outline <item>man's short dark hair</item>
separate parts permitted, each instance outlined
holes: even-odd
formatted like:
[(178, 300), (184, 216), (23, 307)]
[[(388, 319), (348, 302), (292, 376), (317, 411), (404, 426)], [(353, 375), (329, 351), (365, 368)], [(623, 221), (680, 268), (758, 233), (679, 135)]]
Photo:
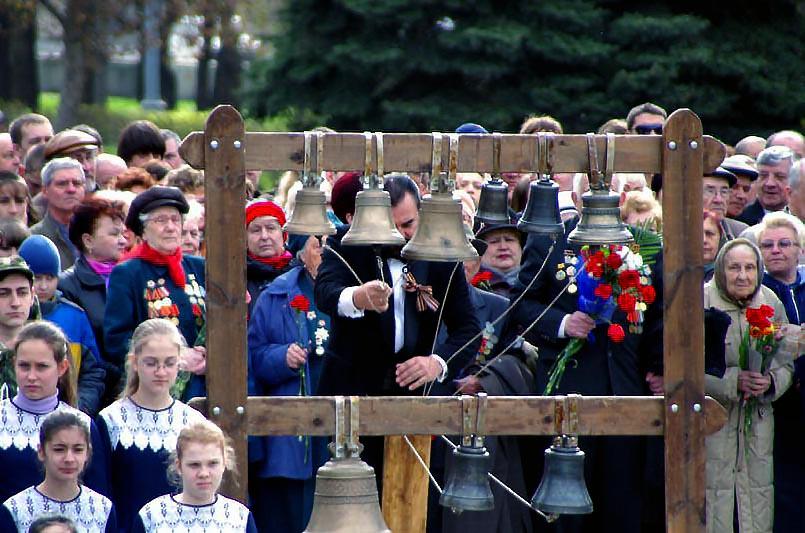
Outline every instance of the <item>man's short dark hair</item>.
[(163, 158), (165, 151), (165, 143), (156, 125), (149, 121), (145, 120), (137, 120), (127, 125), (121, 132), (117, 150), (117, 155), (129, 164), (135, 155), (142, 155), (153, 154)]
[(664, 109), (657, 105), (649, 102), (647, 102), (632, 108), (629, 112), (626, 119), (628, 129), (631, 131), (633, 129), (635, 120), (638, 115), (645, 113), (662, 116), (664, 120), (667, 116), (667, 112)]
[(406, 174), (398, 173), (388, 175), (384, 179), (384, 190), (389, 193), (392, 207), (394, 207), (401, 202), (405, 194), (413, 195), (417, 208), (420, 208), (420, 197), (418, 188), (415, 182)]
[(55, 525), (62, 525), (67, 527), (70, 533), (78, 533), (78, 530), (75, 524), (70, 518), (60, 515), (52, 515), (48, 516), (45, 516), (38, 518), (32, 522), (28, 529), (28, 533), (42, 533), (47, 527)]
[(22, 128), (31, 124), (51, 124), (48, 118), (40, 114), (34, 113), (27, 113), (18, 117), (10, 124), (9, 131), (10, 136), (13, 143), (19, 145), (22, 139)]

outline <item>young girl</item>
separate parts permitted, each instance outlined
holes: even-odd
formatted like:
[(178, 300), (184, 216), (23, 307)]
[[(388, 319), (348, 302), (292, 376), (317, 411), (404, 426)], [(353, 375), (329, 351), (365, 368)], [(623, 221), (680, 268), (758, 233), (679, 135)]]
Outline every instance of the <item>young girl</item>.
[(252, 515), (247, 507), (236, 501), (217, 494), (225, 470), (234, 471), (234, 450), (221, 430), (214, 423), (204, 420), (186, 427), (179, 435), (173, 461), (169, 468), (169, 474), (183, 489), (177, 495), (165, 495), (153, 500), (143, 507), (135, 519), (132, 531), (136, 533), (208, 531), (219, 531), (253, 533), (257, 532)]
[(38, 518), (56, 513), (70, 519), (85, 533), (117, 532), (117, 528), (114, 509), (109, 499), (80, 484), (79, 478), (90, 459), (92, 452), (89, 427), (76, 413), (57, 411), (43, 419), (39, 433), (38, 457), (44, 467), (45, 477), (41, 483), (28, 488), (6, 500), (0, 511), (0, 531), (28, 531), (32, 523)]
[(74, 408), (76, 401), (76, 394), (70, 378), (71, 369), (67, 340), (58, 327), (46, 321), (35, 321), (24, 326), (18, 333), (14, 347), (14, 369), (18, 393), (12, 398), (0, 398), (0, 478), (0, 502), (26, 488), (41, 482), (42, 478), (37, 457), (40, 427), (46, 415), (58, 410), (76, 414), (90, 429), (91, 443), (96, 452), (94, 459), (88, 467), (84, 479), (86, 486), (105, 494), (107, 489), (104, 454), (100, 446), (98, 430), (88, 416)]
[(177, 378), (180, 353), (185, 346), (185, 342), (177, 327), (167, 319), (149, 319), (139, 325), (133, 333), (128, 361), (127, 385), (122, 398), (101, 411), (98, 424), (107, 452), (111, 485), (111, 496), (116, 508), (121, 532), (128, 531), (135, 516), (142, 506), (156, 497), (172, 492), (164, 471), (170, 455), (175, 449), (178, 433), (187, 425), (204, 419), (200, 413), (171, 397), (170, 390)]

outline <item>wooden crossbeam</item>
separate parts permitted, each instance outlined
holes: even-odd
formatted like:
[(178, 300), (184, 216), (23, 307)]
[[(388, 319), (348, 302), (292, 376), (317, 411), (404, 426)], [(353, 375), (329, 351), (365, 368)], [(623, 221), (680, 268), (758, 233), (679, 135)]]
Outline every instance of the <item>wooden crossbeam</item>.
[[(302, 170), (304, 138), (303, 133), (250, 132), (245, 134), (245, 169), (272, 170)], [(385, 171), (390, 172), (430, 172), (432, 157), (432, 138), (430, 134), (414, 133), (388, 133), (383, 136)], [(655, 173), (662, 172), (662, 137), (637, 135), (615, 136), (614, 171), (619, 172), (638, 172)], [(365, 158), (365, 140), (362, 133), (329, 133), (323, 135), (322, 169), (336, 171), (363, 171)], [(548, 143), (554, 172), (587, 172), (589, 167), (586, 135), (554, 135)], [(534, 172), (538, 170), (536, 159), (537, 143), (535, 135), (503, 134), (501, 142), (500, 172)], [(464, 134), (459, 136), (458, 172), (492, 172), (492, 141), (489, 135)], [(205, 133), (192, 131), (182, 142), (180, 153), (187, 163), (198, 169), (205, 169)], [(711, 136), (703, 136), (704, 171), (713, 171), (724, 159), (724, 146)], [(448, 168), (449, 140), (444, 136), (442, 142), (443, 168)], [(598, 154), (606, 154), (605, 136), (598, 135)], [(311, 168), (315, 168), (316, 140), (314, 135), (312, 154), (314, 161)], [(373, 168), (376, 163), (374, 147), (372, 153)], [(600, 161), (600, 168), (604, 167), (605, 161)]]
[[(389, 397), (363, 397), (359, 398), (360, 420), (359, 434), (364, 436), (399, 435), (462, 434), (462, 405), (460, 397)], [(321, 396), (311, 397), (248, 397), (245, 408), (248, 435), (302, 435), (325, 436), (333, 435), (335, 426), (334, 397)], [(578, 397), (578, 435), (662, 435), (665, 429), (664, 402), (662, 397)], [(488, 435), (551, 435), (570, 432), (563, 415), (564, 396), (506, 396), (502, 397), (488, 397), (483, 431)], [(704, 430), (706, 434), (715, 433), (726, 421), (726, 410), (711, 398), (707, 397), (704, 402)], [(202, 412), (208, 412), (209, 405), (204, 397), (191, 400), (191, 405)], [(471, 426), (475, 424), (476, 398), (471, 398)]]

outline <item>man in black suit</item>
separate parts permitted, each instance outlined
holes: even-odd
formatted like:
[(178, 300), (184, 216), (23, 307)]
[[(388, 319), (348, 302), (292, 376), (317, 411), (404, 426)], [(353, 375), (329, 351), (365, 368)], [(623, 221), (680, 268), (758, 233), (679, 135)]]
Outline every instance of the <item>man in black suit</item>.
[[(570, 338), (587, 338), (592, 331), (595, 340), (588, 340), (574, 358), (575, 364), (569, 364), (555, 394), (610, 395), (643, 395), (648, 393), (645, 382), (648, 362), (641, 356), (648, 351), (640, 347), (641, 335), (628, 333), (622, 343), (614, 343), (607, 338), (607, 324), (597, 325), (592, 317), (578, 310), (578, 296), (566, 290), (546, 312), (540, 322), (523, 337), (538, 348), (537, 373), (537, 390), (544, 390), (552, 365)], [(641, 437), (580, 437), (580, 446), (586, 454), (585, 475), (595, 509), (592, 515), (561, 518), (557, 525), (557, 531), (589, 532), (639, 532), (641, 525), (641, 505), (642, 475), (645, 453), (645, 439)], [(570, 250), (579, 257), (579, 247), (567, 242), (568, 233), (576, 226), (577, 218), (567, 222), (564, 235), (559, 238), (541, 274), (525, 297), (516, 307), (510, 319), (510, 328), (515, 333), (521, 331), (543, 312), (568, 283), (568, 278), (560, 280), (556, 276), (559, 263), (565, 263), (565, 251)], [(527, 238), (517, 291), (523, 290), (540, 269), (552, 242), (548, 237), (532, 234)], [(662, 310), (659, 291), (657, 301), (650, 305), (644, 328), (656, 335), (654, 343), (661, 343), (662, 334), (654, 320), (661, 320), (662, 313), (651, 313), (653, 305)], [(611, 322), (622, 324), (627, 332), (626, 317), (622, 311), (616, 309)]]
[(736, 219), (750, 226), (757, 225), (768, 212), (787, 210), (790, 191), (788, 180), (789, 172), (795, 159), (794, 153), (790, 148), (783, 146), (772, 146), (761, 151), (757, 159), (758, 180), (754, 185), (757, 191), (757, 199), (746, 207)]
[[(480, 330), (469, 294), (469, 288), (462, 268), (454, 263), (407, 261), (399, 257), (399, 250), (384, 249), (378, 256), (370, 246), (342, 246), (340, 240), (344, 233), (343, 229), (327, 244), (345, 259), (360, 279), (360, 283), (333, 251), (325, 249), (316, 282), (315, 295), (318, 308), (332, 318), (329, 343), (320, 384), (320, 394), (396, 395), (409, 394), (429, 383), (436, 382), (434, 390), (448, 391), (450, 383), (471, 360), (477, 351), (479, 341), (472, 344), (451, 361), (446, 360)], [(414, 182), (404, 174), (386, 178), (384, 187), (391, 197), (393, 219), (398, 229), (407, 240), (413, 237), (418, 223), (419, 194)], [(434, 297), (444, 308), (442, 319), (449, 335), (436, 354), (432, 351), (439, 311), (417, 309), (417, 293), (405, 291), (403, 275), (406, 270), (413, 276), (418, 284), (432, 287)]]

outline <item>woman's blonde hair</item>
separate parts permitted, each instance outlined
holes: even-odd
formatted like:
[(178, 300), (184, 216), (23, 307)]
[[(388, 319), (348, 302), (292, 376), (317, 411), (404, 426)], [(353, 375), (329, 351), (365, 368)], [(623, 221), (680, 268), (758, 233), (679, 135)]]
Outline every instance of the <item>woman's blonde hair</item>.
[(129, 397), (138, 391), (139, 385), (139, 377), (136, 371), (132, 367), (132, 360), (139, 355), (145, 345), (155, 336), (167, 336), (176, 344), (179, 349), (186, 347), (187, 343), (176, 326), (171, 321), (161, 318), (155, 318), (144, 321), (135, 329), (130, 342), (130, 348), (126, 366), (126, 385), (122, 397)]
[(624, 201), (621, 207), (621, 217), (624, 221), (630, 213), (638, 214), (647, 213), (651, 213), (650, 221), (654, 228), (660, 228), (662, 225), (662, 208), (658, 201), (654, 198), (653, 193), (649, 190), (634, 190), (626, 193)]
[(40, 340), (47, 344), (53, 353), (56, 363), (61, 364), (66, 358), (68, 362), (67, 371), (58, 379), (59, 399), (72, 407), (77, 407), (77, 378), (73, 379), (73, 374), (78, 375), (74, 368), (67, 338), (61, 329), (54, 323), (42, 320), (27, 323), (17, 335), (13, 348), (16, 356), (21, 344), (27, 341)]
[(755, 229), (755, 235), (758, 242), (760, 242), (762, 234), (766, 231), (771, 229), (784, 228), (790, 229), (794, 233), (798, 246), (802, 249), (805, 236), (805, 225), (795, 216), (781, 211), (777, 211), (765, 215), (760, 223)]
[(167, 475), (170, 483), (178, 487), (182, 486), (181, 476), (176, 465), (181, 462), (182, 455), (187, 445), (192, 443), (213, 444), (220, 447), (224, 463), (225, 471), (230, 473), (237, 484), (237, 468), (235, 452), (232, 442), (217, 425), (207, 419), (189, 425), (182, 429), (178, 436), (175, 449), (171, 454)]

